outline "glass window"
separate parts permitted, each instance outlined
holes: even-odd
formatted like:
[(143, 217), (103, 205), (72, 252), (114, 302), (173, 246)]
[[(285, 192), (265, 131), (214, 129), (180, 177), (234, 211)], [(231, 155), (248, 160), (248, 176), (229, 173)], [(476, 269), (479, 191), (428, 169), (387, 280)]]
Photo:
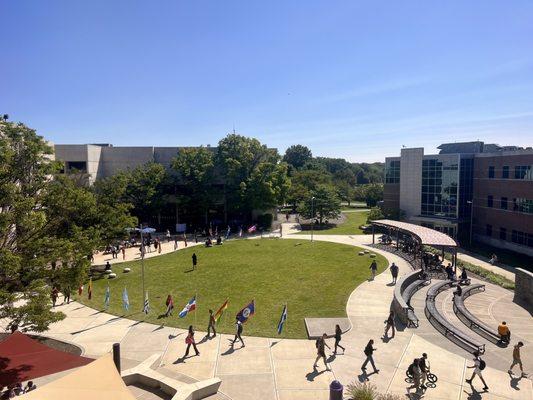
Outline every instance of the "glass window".
[(508, 204), (507, 206), (508, 201), (507, 197), (501, 197), (501, 209), (507, 210), (508, 208)]
[(422, 215), (435, 216), (449, 218), (457, 218), (458, 214), (457, 200), (459, 179), (459, 170), (457, 162), (447, 160), (433, 159), (424, 159), (422, 165), (422, 181), (421, 206)]
[(486, 226), (486, 235), (488, 236), (492, 236), (492, 225), (488, 224)]
[(490, 179), (494, 178), (494, 175), (495, 171), (494, 166), (489, 166), (488, 174)]
[(395, 184), (400, 182), (400, 161), (398, 160), (394, 160), (389, 162), (388, 163), (386, 169), (385, 182), (388, 183)]
[(509, 177), (509, 166), (503, 166), (502, 173), (502, 178), (504, 179), (508, 179)]
[(515, 174), (514, 178), (516, 179), (525, 180), (533, 180), (533, 168), (530, 164), (529, 166), (515, 166)]
[(507, 235), (506, 228), (500, 227), (500, 238), (501, 240), (505, 240), (507, 239)]
[(524, 198), (515, 198), (513, 202), (513, 210), (518, 212), (530, 214), (533, 214), (533, 200)]
[(491, 195), (490, 194), (487, 198), (487, 207), (492, 208), (493, 206), (493, 196)]

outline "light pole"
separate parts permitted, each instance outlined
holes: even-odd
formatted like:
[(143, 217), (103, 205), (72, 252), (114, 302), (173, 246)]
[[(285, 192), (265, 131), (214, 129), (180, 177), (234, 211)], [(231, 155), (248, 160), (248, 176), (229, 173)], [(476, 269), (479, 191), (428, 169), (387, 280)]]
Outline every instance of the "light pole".
[(141, 245), (140, 250), (141, 248), (141, 266), (142, 286), (142, 299), (141, 303), (144, 308), (145, 292), (145, 287), (144, 266), (144, 260), (145, 250), (143, 236), (143, 228), (141, 223), (140, 225), (140, 229)]
[(315, 198), (314, 195), (311, 199), (312, 215), (312, 225), (311, 238), (311, 242), (313, 242), (314, 226), (315, 222), (314, 207), (314, 202)]
[(471, 205), (470, 225), (469, 242), (470, 247), (472, 244), (473, 226), (473, 217), (474, 201), (473, 197), (471, 201), (467, 201), (467, 203)]

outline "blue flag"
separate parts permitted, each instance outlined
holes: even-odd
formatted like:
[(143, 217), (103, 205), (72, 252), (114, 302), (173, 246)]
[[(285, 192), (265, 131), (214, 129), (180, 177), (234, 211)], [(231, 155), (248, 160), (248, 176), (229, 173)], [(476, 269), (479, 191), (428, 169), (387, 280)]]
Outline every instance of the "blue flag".
[(251, 302), (240, 311), (237, 313), (236, 317), (241, 323), (245, 323), (248, 319), (250, 316), (254, 315), (255, 311), (255, 303), (253, 299)]
[(124, 286), (124, 289), (122, 295), (123, 304), (123, 308), (127, 311), (129, 310), (129, 299), (127, 290)]
[(104, 301), (105, 308), (107, 308), (109, 307), (110, 299), (110, 289), (109, 285), (108, 285), (105, 292)]
[(278, 334), (281, 334), (284, 326), (284, 324), (287, 318), (287, 305), (285, 305), (282, 311), (282, 312), (278, 326), (277, 330)]
[(181, 312), (179, 313), (179, 317), (182, 318), (183, 318), (190, 312), (194, 311), (196, 307), (196, 296), (194, 296), (185, 306)]

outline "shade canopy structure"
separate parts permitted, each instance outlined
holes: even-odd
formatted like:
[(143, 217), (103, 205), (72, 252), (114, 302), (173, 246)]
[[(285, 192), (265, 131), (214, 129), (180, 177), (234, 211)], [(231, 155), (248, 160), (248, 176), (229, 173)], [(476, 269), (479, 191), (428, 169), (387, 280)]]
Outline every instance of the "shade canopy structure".
[(449, 236), (441, 232), (429, 228), (414, 224), (386, 219), (372, 221), (372, 225), (398, 230), (404, 233), (415, 237), (421, 245), (435, 246), (440, 247), (458, 247), (457, 242)]
[(10, 335), (0, 343), (0, 386), (6, 386), (63, 371), (86, 365), (92, 362), (92, 359), (76, 355), (51, 348), (24, 334), (17, 331)]
[(134, 400), (135, 396), (130, 392), (117, 370), (113, 361), (111, 354), (107, 354), (87, 365), (74, 371), (67, 375), (26, 394), (21, 398), (28, 399), (51, 400)]

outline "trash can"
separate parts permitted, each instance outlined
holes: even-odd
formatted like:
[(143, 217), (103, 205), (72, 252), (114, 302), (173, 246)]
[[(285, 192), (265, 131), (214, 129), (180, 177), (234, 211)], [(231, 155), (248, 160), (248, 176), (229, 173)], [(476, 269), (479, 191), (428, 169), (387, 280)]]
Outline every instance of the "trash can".
[(335, 380), (330, 384), (330, 393), (329, 400), (343, 400), (343, 386), (339, 381)]

